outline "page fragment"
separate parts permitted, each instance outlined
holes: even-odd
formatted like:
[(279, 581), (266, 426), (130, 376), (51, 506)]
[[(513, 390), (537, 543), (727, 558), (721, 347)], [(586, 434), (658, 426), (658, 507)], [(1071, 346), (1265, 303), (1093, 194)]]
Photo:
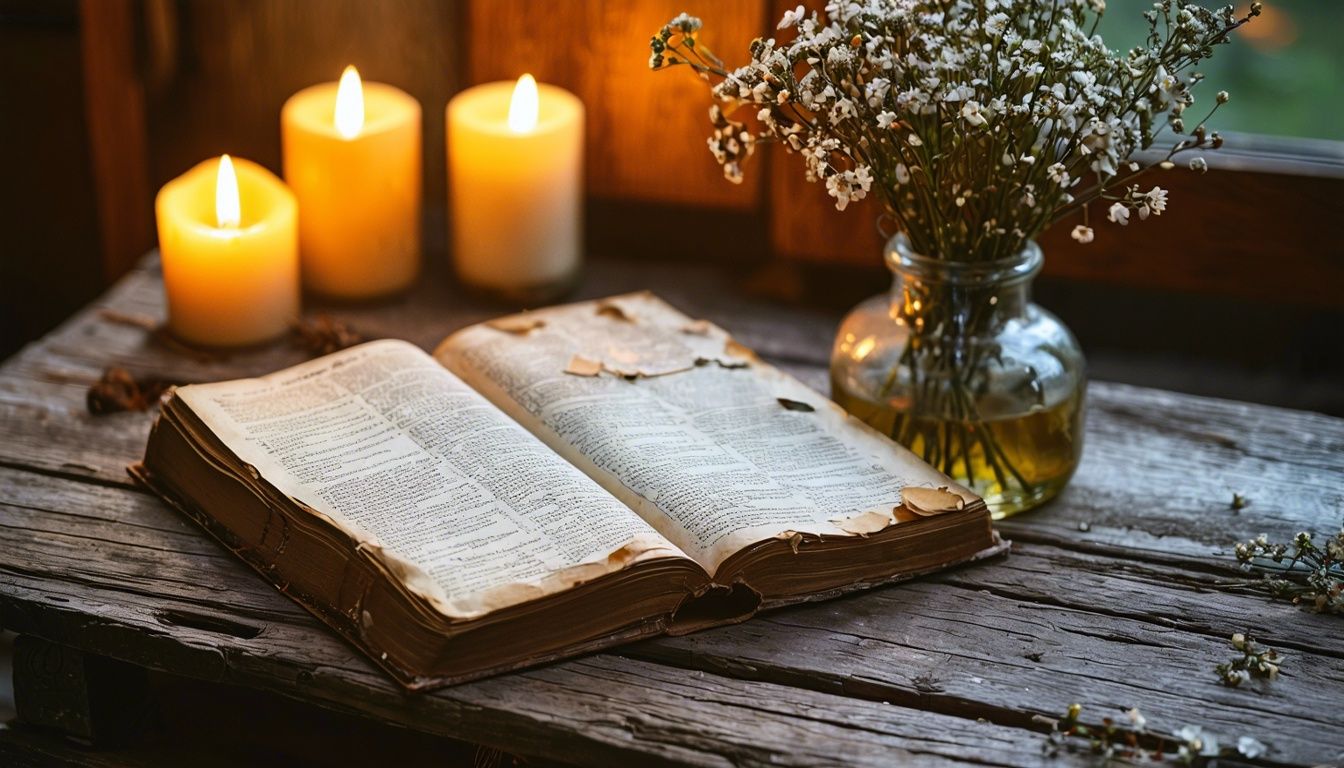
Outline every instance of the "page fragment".
[(363, 345), (259, 379), (182, 387), (177, 393), (231, 450), (284, 493), (332, 521), (376, 554), (410, 586), (450, 617), (472, 618), (504, 606), (554, 592), (621, 568), (636, 560), (679, 553), (633, 512), (417, 348), (399, 341), (379, 341)]

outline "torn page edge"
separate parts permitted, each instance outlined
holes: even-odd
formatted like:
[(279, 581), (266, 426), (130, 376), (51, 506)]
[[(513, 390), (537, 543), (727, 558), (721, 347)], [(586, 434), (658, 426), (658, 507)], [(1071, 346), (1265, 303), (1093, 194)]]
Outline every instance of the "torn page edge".
[[(728, 337), (726, 337), (722, 354), (697, 354), (686, 363), (672, 363), (667, 367), (631, 366), (618, 362), (614, 363), (607, 359), (601, 360), (599, 370), (605, 370), (614, 375), (627, 379), (652, 378), (682, 373), (704, 365), (717, 364), (720, 368), (731, 369), (746, 368), (759, 359), (752, 350)], [(580, 370), (589, 370), (589, 363), (599, 363), (575, 353), (565, 371), (579, 375), (594, 376), (598, 373), (579, 373)], [(580, 369), (573, 371), (576, 361), (580, 361)], [(621, 356), (619, 349), (612, 355), (617, 357)]]
[(921, 516), (930, 516), (964, 509), (967, 502), (962, 496), (950, 490), (948, 486), (943, 486), (936, 488), (921, 486), (907, 486), (901, 490), (902, 506), (909, 511)]
[(598, 376), (605, 366), (601, 361), (591, 359), (578, 354), (572, 355), (563, 372), (565, 373), (578, 376), (589, 377), (593, 377)]
[(486, 322), (485, 325), (496, 330), (517, 335), (525, 335), (531, 331), (545, 326), (545, 320), (530, 314), (526, 313), (494, 319)]
[[(412, 593), (428, 602), (435, 610), (455, 621), (469, 621), (493, 612), (561, 592), (644, 561), (661, 557), (685, 557), (684, 553), (667, 545), (660, 535), (639, 535), (604, 556), (587, 562), (575, 564), (547, 574), (535, 581), (503, 584), (480, 591), (454, 597), (449, 595), (442, 586), (417, 564), (400, 556), (380, 544), (374, 536), (362, 531), (356, 549), (366, 554), (389, 572)], [(371, 622), (376, 618), (368, 615), (361, 620)], [(303, 505), (307, 509), (323, 517), (320, 512)]]
[(606, 316), (616, 320), (632, 323), (637, 322), (635, 315), (627, 309), (616, 299), (606, 299), (598, 302), (595, 309), (595, 314), (602, 316)]
[(870, 534), (878, 532), (896, 523), (896, 521), (891, 512), (867, 511), (845, 518), (839, 518), (829, 521), (835, 526), (848, 533), (864, 537)]

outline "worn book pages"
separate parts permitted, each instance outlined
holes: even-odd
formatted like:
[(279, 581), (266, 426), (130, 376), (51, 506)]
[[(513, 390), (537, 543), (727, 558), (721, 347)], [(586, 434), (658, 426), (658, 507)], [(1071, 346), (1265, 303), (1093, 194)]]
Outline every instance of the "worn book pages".
[[(712, 574), (727, 557), (755, 542), (804, 534), (861, 537), (912, 517), (900, 494), (906, 486), (949, 487), (951, 482), (908, 452), (848, 415), (831, 401), (763, 362), (710, 322), (691, 320), (652, 295), (641, 293), (538, 311), (468, 328), (447, 339), (435, 353), (441, 362), (642, 515), (649, 523)], [(954, 485), (951, 491), (969, 503), (977, 497)]]
[(278, 490), (335, 524), (382, 560), (408, 587), (450, 618), (467, 619), (555, 592), (647, 559), (684, 556), (632, 511), (417, 348), (400, 341), (378, 341), (353, 348), (263, 378), (181, 387), (176, 393), (229, 449)]

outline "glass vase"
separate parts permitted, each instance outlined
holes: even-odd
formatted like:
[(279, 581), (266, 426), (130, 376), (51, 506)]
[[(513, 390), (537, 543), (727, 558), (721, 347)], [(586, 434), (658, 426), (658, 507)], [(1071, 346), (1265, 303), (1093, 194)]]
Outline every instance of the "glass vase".
[(1084, 358), (1072, 333), (1053, 315), (1030, 301), (1030, 287), (1043, 262), (1040, 248), (1032, 241), (1015, 257), (984, 263), (951, 262), (915, 253), (903, 233), (889, 240), (885, 260), (895, 275), (891, 291), (862, 302), (843, 320), (834, 345), (831, 363), (832, 397), (851, 413), (913, 451), (931, 465), (984, 497), (996, 519), (1038, 506), (1057, 494), (1070, 479), (1082, 454), (1085, 391)]

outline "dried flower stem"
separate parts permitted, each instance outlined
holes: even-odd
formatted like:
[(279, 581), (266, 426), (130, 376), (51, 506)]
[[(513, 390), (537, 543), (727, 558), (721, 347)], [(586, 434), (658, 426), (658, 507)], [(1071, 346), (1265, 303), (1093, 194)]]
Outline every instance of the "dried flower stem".
[(1269, 751), (1265, 744), (1250, 736), (1240, 736), (1235, 745), (1221, 746), (1217, 737), (1198, 726), (1187, 725), (1174, 731), (1169, 735), (1148, 729), (1146, 718), (1135, 708), (1124, 711), (1123, 723), (1108, 717), (1098, 726), (1086, 725), (1079, 720), (1082, 710), (1081, 705), (1074, 703), (1059, 719), (1037, 716), (1035, 721), (1051, 727), (1043, 752), (1048, 756), (1056, 756), (1062, 751), (1076, 751), (1080, 742), (1085, 742), (1088, 751), (1107, 760), (1142, 760), (1146, 763), (1161, 763), (1202, 766), (1220, 757), (1238, 756), (1254, 760)]
[(1304, 604), (1321, 613), (1344, 614), (1344, 525), (1340, 531), (1327, 539), (1323, 545), (1317, 545), (1315, 533), (1303, 531), (1297, 534), (1291, 544), (1271, 543), (1265, 535), (1235, 545), (1235, 556), (1245, 570), (1259, 570), (1265, 573), (1259, 583), (1275, 597), (1289, 599), (1295, 604)]
[(1217, 664), (1215, 670), (1222, 684), (1231, 687), (1237, 687), (1253, 678), (1274, 681), (1278, 676), (1283, 658), (1275, 649), (1261, 648), (1252, 637), (1244, 633), (1238, 633), (1231, 636), (1231, 646), (1242, 654), (1228, 662)]

